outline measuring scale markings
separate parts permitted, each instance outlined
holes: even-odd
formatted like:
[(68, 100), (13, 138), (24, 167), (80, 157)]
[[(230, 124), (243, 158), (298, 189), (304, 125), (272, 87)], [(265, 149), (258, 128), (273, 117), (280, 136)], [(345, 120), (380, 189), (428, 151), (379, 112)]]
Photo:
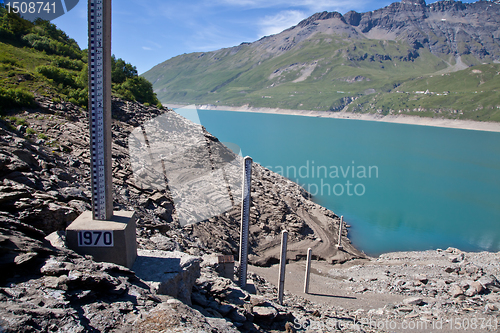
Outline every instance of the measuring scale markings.
[(251, 196), (251, 184), (252, 162), (252, 158), (247, 156), (244, 160), (243, 186), (242, 201), (241, 221), (240, 240), (240, 252), (239, 256), (240, 264), (239, 277), (240, 287), (245, 289), (247, 282), (248, 249), (249, 217), (250, 204)]
[(89, 34), (90, 54), (90, 77), (91, 121), (92, 180), (93, 202), (93, 214), (95, 219), (102, 220), (108, 219), (107, 212), (107, 201), (106, 189), (108, 185), (107, 183), (105, 165), (105, 134), (104, 93), (105, 87), (104, 74), (104, 43), (103, 39), (104, 33), (104, 13), (103, 0), (90, 0)]

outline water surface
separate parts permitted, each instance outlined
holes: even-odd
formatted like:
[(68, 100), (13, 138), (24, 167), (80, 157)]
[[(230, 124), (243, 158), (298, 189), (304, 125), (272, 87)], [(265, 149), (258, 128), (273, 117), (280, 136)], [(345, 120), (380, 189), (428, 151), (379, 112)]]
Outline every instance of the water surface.
[(238, 112), (199, 110), (200, 123), (221, 140), (240, 145), (243, 156), (248, 155), (264, 166), (297, 182), (314, 195), (314, 201), (343, 216), (351, 226), (350, 237), (355, 246), (371, 255), (392, 251), (415, 250), (455, 247), (468, 251), (500, 251), (500, 133), (354, 120)]

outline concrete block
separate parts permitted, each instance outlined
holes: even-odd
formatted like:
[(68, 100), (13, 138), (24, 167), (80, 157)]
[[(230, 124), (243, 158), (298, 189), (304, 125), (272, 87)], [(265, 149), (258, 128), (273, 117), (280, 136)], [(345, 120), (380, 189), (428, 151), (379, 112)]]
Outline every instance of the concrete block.
[(177, 251), (170, 252), (157, 250), (139, 250), (137, 259), (132, 269), (136, 275), (147, 283), (153, 291), (159, 294), (170, 295), (180, 300), (186, 304), (191, 305), (191, 297), (192, 289), (196, 280), (200, 275), (200, 264), (201, 258), (189, 255), (185, 253)]
[(68, 226), (66, 230), (66, 243), (67, 247), (82, 255), (92, 255), (96, 261), (108, 262), (113, 263), (131, 268), (136, 260), (137, 254), (136, 229), (136, 216), (134, 211), (115, 211), (111, 220), (107, 221), (94, 220), (91, 211), (87, 211), (83, 213)]
[(223, 277), (227, 278), (231, 280), (234, 280), (234, 267), (235, 267), (233, 255), (221, 255), (219, 256), (218, 257), (218, 265), (216, 271)]
[(250, 279), (247, 279), (247, 283), (244, 289), (245, 290), (250, 294), (256, 295), (257, 293), (256, 287), (254, 281)]

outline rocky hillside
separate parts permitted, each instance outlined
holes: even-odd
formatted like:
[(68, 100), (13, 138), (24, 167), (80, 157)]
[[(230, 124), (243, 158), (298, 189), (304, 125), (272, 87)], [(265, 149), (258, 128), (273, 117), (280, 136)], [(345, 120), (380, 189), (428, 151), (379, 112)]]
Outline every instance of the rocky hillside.
[[(91, 206), (89, 186), (90, 162), (87, 111), (70, 103), (54, 103), (51, 99), (38, 96), (36, 100), (37, 107), (5, 117), (0, 121), (0, 204), (0, 262), (3, 273), (1, 277), (3, 311), (19, 305), (14, 317), (9, 317), (7, 324), (0, 322), (0, 326), (18, 328), (28, 324), (45, 330), (61, 320), (75, 327), (114, 327), (110, 318), (118, 314), (127, 323), (129, 313), (151, 309), (156, 299), (150, 295), (147, 286), (128, 270), (112, 265), (96, 264), (69, 251), (56, 249), (43, 238), (54, 232), (63, 233), (67, 225)], [(140, 189), (133, 177), (127, 146), (131, 131), (153, 117), (163, 114), (175, 122), (186, 123), (186, 120), (173, 112), (115, 99), (113, 103), (113, 166), (115, 209), (135, 210), (139, 215), (137, 236), (139, 248), (146, 250), (181, 251), (200, 256), (206, 254), (238, 254), (240, 209), (238, 205), (226, 212), (202, 222), (180, 227), (171, 192)], [(350, 245), (346, 232), (343, 236), (344, 250), (339, 252), (332, 246), (337, 240), (339, 218), (333, 213), (313, 203), (303, 189), (290, 181), (259, 166), (254, 164), (250, 233), (251, 249), (250, 263), (265, 265), (275, 262), (279, 255), (279, 238), (282, 228), (290, 231), (290, 259), (302, 259), (308, 247), (313, 247), (318, 257), (331, 262), (341, 262), (364, 255)], [(89, 314), (101, 311), (99, 304), (110, 301), (117, 306), (103, 317), (95, 318)], [(41, 290), (55, 297), (55, 303), (36, 301), (44, 297), (39, 291), (28, 290), (24, 283), (40, 286)], [(133, 305), (128, 304), (125, 288), (131, 292), (145, 295), (143, 301), (138, 297)], [(18, 301), (34, 303), (32, 310), (25, 312)], [(70, 312), (57, 314), (54, 308), (74, 308)], [(219, 143), (216, 138), (205, 132), (208, 143)], [(41, 320), (37, 315), (49, 317)], [(86, 297), (89, 289), (94, 291)]]
[[(497, 28), (500, 21), (500, 12), (497, 1), (480, 1), (470, 4), (452, 1), (440, 1), (427, 5), (425, 0), (401, 0), (381, 9), (365, 13), (359, 13), (351, 11), (342, 16), (335, 12), (331, 13), (325, 12), (315, 14), (289, 30), (291, 32), (300, 29), (304, 38), (318, 32), (323, 32), (327, 29), (336, 29), (338, 34), (346, 33), (348, 38), (354, 39), (365, 38), (377, 40), (405, 40), (412, 48), (406, 60), (418, 57), (418, 50), (423, 48), (427, 49), (433, 54), (447, 61), (451, 60), (455, 57), (465, 57), (469, 65), (481, 62), (491, 62), (500, 58), (500, 46), (498, 42), (500, 35)], [(264, 45), (269, 45), (271, 38), (265, 38), (260, 42)], [(330, 21), (328, 25), (320, 21)]]
[[(113, 103), (113, 165), (115, 209), (135, 210), (139, 216), (137, 234), (140, 256), (133, 270), (112, 264), (94, 262), (91, 257), (83, 257), (64, 247), (64, 229), (80, 212), (90, 209), (87, 111), (70, 103), (53, 103), (50, 98), (36, 97), (37, 107), (13, 114), (0, 121), (0, 329), (5, 332), (156, 332), (164, 330), (175, 332), (291, 332), (312, 329), (376, 332), (395, 331), (375, 326), (378, 322), (389, 320), (400, 326), (409, 322), (442, 322), (446, 329), (457, 318), (485, 318), (477, 332), (495, 331), (498, 326), (500, 293), (498, 254), (491, 253), (469, 254), (456, 250), (385, 254), (377, 259), (346, 260), (365, 257), (350, 245), (345, 233), (343, 238), (344, 251), (336, 251), (332, 245), (336, 241), (338, 218), (334, 213), (313, 203), (299, 186), (257, 165), (253, 168), (251, 222), (251, 264), (267, 265), (277, 262), (279, 232), (286, 227), (290, 232), (285, 298), (283, 305), (277, 303), (276, 277), (268, 273), (277, 267), (251, 266), (249, 277), (256, 287), (256, 294), (250, 294), (228, 279), (220, 276), (221, 268), (217, 263), (217, 254), (238, 254), (239, 207), (202, 222), (180, 227), (170, 192), (139, 189), (131, 171), (126, 139), (134, 128), (161, 114), (176, 123), (187, 125), (186, 120), (173, 112), (115, 99)], [(173, 280), (160, 288), (158, 282), (149, 280), (145, 271), (157, 268), (153, 257), (180, 258), (182, 281)], [(306, 247), (312, 247), (315, 257), (309, 296), (302, 293), (303, 261), (293, 261), (302, 258)], [(205, 132), (207, 151), (218, 140)]]
[[(452, 79), (439, 86), (439, 90), (429, 90), (446, 97), (436, 98), (423, 107), (429, 112), (422, 112), (421, 101), (415, 101), (415, 93), (429, 89), (427, 79), (479, 65), (500, 62), (500, 36), (497, 28), (500, 24), (500, 4), (494, 1), (480, 1), (468, 4), (452, 1), (440, 1), (427, 5), (424, 0), (403, 0), (381, 9), (365, 13), (349, 12), (345, 14), (324, 12), (315, 14), (281, 33), (263, 38), (257, 41), (211, 52), (180, 55), (154, 67), (143, 75), (151, 82), (162, 103), (183, 104), (193, 103), (234, 106), (275, 107), (286, 109), (321, 110), (340, 111), (348, 106), (350, 112), (399, 113), (423, 116), (496, 121), (500, 120), (497, 108), (500, 102), (497, 98), (483, 103), (479, 100), (457, 103), (453, 92), (472, 94), (479, 90), (497, 95), (499, 82), (497, 65), (487, 71), (492, 77), (484, 82), (491, 84), (494, 88), (481, 87), (481, 82), (464, 82), (457, 88)], [(417, 89), (410, 90), (399, 86), (415, 80), (422, 80)], [(398, 107), (390, 110), (393, 103)]]

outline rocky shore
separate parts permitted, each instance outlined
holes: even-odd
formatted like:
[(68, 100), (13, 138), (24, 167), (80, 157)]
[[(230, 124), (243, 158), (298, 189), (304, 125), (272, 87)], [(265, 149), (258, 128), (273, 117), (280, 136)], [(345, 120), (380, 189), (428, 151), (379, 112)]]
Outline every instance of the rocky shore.
[[(440, 118), (434, 118), (403, 115), (384, 115), (364, 113), (355, 113), (343, 111), (336, 112), (326, 111), (299, 110), (291, 109), (267, 108), (263, 108), (247, 106), (240, 106), (202, 105), (198, 105), (198, 109), (217, 110), (223, 111), (244, 112), (267, 113), (273, 114), (296, 115), (312, 117), (332, 118), (341, 119), (349, 119), (369, 121), (376, 121), (403, 124), (450, 128), (496, 132), (500, 132), (500, 124), (495, 122), (483, 122), (468, 120), (459, 120)], [(185, 105), (168, 104), (168, 107), (175, 108), (183, 107)]]
[[(138, 185), (132, 171), (128, 149), (128, 137), (133, 130), (156, 116), (165, 115), (173, 122), (187, 126), (184, 119), (173, 112), (115, 99), (113, 103), (113, 166), (115, 210), (134, 210), (138, 213), (137, 232), (139, 259), (132, 269), (112, 264), (95, 262), (91, 257), (79, 255), (64, 247), (64, 229), (82, 212), (90, 209), (91, 197), (89, 189), (90, 163), (87, 111), (68, 103), (56, 103), (47, 98), (37, 97), (38, 108), (15, 114), (0, 122), (0, 298), (0, 332), (217, 332), (330, 331), (334, 330), (375, 332), (400, 330), (373, 327), (368, 318), (389, 319), (400, 325), (406, 320), (434, 321), (458, 318), (488, 318), (498, 321), (500, 294), (498, 254), (490, 253), (470, 254), (456, 250), (387, 254), (377, 258), (368, 258), (350, 244), (346, 229), (342, 236), (343, 252), (336, 249), (339, 219), (336, 214), (314, 203), (300, 186), (258, 165), (253, 167), (250, 236), (250, 279), (255, 286), (255, 294), (241, 289), (233, 282), (221, 276), (217, 255), (238, 255), (240, 208), (237, 204), (226, 212), (195, 224), (180, 226), (171, 191), (146, 189)], [(274, 272), (279, 252), (279, 235), (284, 228), (290, 232), (285, 300), (283, 305), (278, 304)], [(178, 259), (179, 272), (158, 271), (161, 276), (174, 274), (171, 280), (157, 281), (145, 272), (158, 260), (165, 262), (173, 256)], [(304, 256), (310, 246), (315, 256), (310, 294), (302, 294)], [(203, 130), (210, 161), (216, 161), (220, 154), (231, 154), (216, 148), (218, 140)], [(491, 324), (475, 331), (495, 331), (496, 327)], [(337, 326), (320, 327), (318, 323)]]

